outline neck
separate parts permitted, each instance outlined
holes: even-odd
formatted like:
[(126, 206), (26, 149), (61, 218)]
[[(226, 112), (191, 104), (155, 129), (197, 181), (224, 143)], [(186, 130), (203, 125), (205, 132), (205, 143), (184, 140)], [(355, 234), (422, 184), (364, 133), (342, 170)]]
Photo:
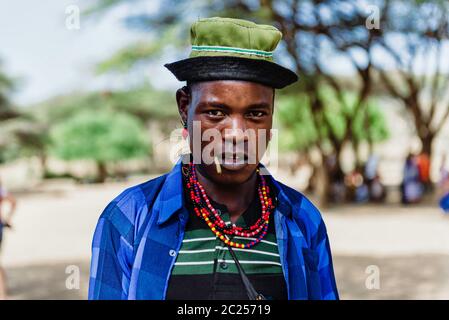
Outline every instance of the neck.
[(229, 211), (229, 213), (232, 222), (235, 222), (238, 218), (249, 206), (256, 193), (257, 185), (257, 175), (255, 171), (246, 182), (238, 184), (220, 184), (213, 181), (203, 174), (201, 169), (197, 168), (201, 170), (196, 170), (198, 181), (205, 189), (209, 197), (216, 202), (226, 205)]

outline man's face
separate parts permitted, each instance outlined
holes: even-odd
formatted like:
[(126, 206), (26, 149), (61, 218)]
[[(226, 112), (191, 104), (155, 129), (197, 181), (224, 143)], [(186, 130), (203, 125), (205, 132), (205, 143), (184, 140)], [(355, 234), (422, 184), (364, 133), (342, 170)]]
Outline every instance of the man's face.
[[(217, 183), (224, 184), (233, 184), (242, 183), (248, 180), (254, 172), (268, 144), (272, 125), (274, 90), (264, 85), (251, 82), (223, 80), (196, 83), (191, 86), (190, 96), (186, 95), (184, 90), (178, 90), (177, 97), (178, 105), (181, 116), (188, 125), (190, 148), (194, 154), (194, 162), (198, 160), (195, 155), (201, 155), (201, 165), (197, 167), (204, 176)], [(221, 173), (217, 172), (216, 161), (220, 163)]]

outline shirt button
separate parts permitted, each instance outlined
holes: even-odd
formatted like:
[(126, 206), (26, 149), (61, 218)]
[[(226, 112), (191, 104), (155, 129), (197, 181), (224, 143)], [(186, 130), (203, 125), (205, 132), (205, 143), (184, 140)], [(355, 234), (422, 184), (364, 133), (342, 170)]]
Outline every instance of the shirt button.
[(228, 264), (227, 263), (223, 261), (223, 262), (220, 263), (220, 265), (221, 269), (226, 270), (228, 268)]
[(176, 256), (176, 251), (174, 250), (170, 250), (169, 253), (169, 255), (173, 257)]

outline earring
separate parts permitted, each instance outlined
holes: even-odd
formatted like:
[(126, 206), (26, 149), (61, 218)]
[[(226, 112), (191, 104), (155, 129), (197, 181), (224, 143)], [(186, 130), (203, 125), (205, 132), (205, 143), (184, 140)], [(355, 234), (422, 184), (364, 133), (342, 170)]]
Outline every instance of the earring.
[(183, 139), (187, 139), (188, 134), (187, 125), (188, 124), (184, 124), (184, 128), (182, 130), (182, 135)]

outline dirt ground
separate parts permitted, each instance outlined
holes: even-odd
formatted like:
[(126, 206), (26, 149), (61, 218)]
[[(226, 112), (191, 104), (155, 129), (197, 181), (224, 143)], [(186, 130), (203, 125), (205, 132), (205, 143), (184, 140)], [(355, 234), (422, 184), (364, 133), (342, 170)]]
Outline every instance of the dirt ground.
[[(449, 299), (449, 217), (442, 214), (437, 207), (430, 204), (411, 207), (404, 207), (397, 205), (379, 205), (344, 206), (323, 210), (323, 216), (326, 222), (334, 257), (334, 265), (341, 299)], [(87, 293), (91, 238), (99, 215), (108, 202), (126, 187), (143, 181), (143, 179), (135, 179), (126, 183), (109, 183), (105, 185), (90, 185), (80, 186), (68, 181), (47, 182), (29, 192), (18, 194), (18, 208), (13, 230), (6, 230), (1, 256), (2, 265), (6, 267), (10, 299), (86, 299)], [(379, 287), (369, 289), (367, 282), (374, 267), (378, 272)], [(79, 285), (72, 286), (73, 269), (79, 270), (80, 279)]]

